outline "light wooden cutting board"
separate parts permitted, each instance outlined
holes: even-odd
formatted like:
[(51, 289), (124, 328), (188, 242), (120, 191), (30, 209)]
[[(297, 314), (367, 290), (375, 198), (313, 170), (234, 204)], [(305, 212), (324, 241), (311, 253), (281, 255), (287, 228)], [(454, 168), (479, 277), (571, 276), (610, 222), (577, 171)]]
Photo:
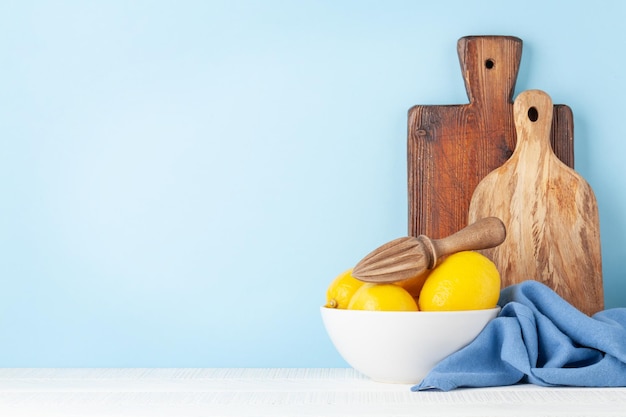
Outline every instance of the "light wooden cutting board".
[(517, 133), (517, 145), (510, 159), (483, 179), (476, 188), (471, 199), (468, 219), (470, 223), (484, 217), (497, 216), (503, 221), (507, 229), (507, 236), (503, 244), (495, 248), (481, 251), (493, 260), (501, 273), (503, 286), (515, 284), (525, 280), (536, 280), (544, 283), (580, 310), (590, 315), (604, 309), (599, 218), (597, 204), (593, 191), (584, 178), (557, 158), (552, 150), (549, 139), (552, 114), (552, 102), (549, 95), (539, 89), (522, 92), (516, 99), (514, 105), (514, 114)]

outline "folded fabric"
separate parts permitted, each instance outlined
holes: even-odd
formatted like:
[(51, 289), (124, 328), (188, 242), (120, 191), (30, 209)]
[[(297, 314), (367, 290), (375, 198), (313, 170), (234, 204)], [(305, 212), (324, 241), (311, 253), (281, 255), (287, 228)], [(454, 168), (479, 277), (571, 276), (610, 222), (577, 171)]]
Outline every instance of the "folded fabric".
[(597, 387), (626, 386), (626, 308), (617, 308), (601, 311), (590, 317), (578, 310), (545, 285), (535, 281), (527, 281), (503, 289), (498, 303), (502, 308), (500, 314), (488, 324), (473, 342), (440, 362), (419, 385), (412, 387), (413, 391), (433, 389), (447, 391), (461, 387), (480, 387), (512, 385), (518, 383), (531, 383), (544, 386), (564, 386)]

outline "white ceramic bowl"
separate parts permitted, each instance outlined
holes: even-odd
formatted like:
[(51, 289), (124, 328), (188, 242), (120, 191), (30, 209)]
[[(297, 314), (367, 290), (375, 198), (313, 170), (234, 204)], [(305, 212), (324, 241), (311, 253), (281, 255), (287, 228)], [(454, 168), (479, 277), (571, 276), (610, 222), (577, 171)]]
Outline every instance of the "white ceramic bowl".
[(335, 347), (348, 364), (358, 371), (376, 381), (395, 383), (418, 384), (438, 362), (470, 343), (481, 331), (500, 311), (500, 307), (484, 310), (433, 312), (391, 312), (336, 309), (321, 307), (321, 313), (325, 327)]

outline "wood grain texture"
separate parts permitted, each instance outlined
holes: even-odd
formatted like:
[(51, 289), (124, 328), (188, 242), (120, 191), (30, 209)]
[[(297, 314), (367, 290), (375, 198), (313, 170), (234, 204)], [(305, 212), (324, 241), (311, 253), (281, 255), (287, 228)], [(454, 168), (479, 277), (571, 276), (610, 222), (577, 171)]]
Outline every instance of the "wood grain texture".
[[(440, 238), (450, 235), (467, 225), (467, 211), (474, 188), (487, 174), (504, 163), (512, 154), (516, 141), (516, 135), (513, 117), (513, 95), (522, 53), (522, 42), (519, 38), (500, 36), (472, 36), (459, 39), (457, 47), (460, 63), (470, 104), (434, 106), (417, 105), (411, 108), (408, 115), (408, 188), (409, 236), (424, 234), (432, 238)], [(564, 105), (555, 105), (551, 139), (556, 155), (569, 166), (574, 167), (573, 128), (573, 117), (570, 108)]]
[(520, 94), (514, 103), (514, 114), (517, 131), (517, 145), (510, 159), (483, 179), (476, 188), (471, 199), (468, 218), (470, 222), (488, 216), (500, 217), (507, 228), (507, 237), (502, 245), (482, 252), (494, 261), (502, 276), (503, 286), (507, 286), (531, 279), (543, 282), (576, 307), (588, 315), (604, 309), (603, 294), (599, 218), (596, 200), (593, 191), (587, 182), (577, 173), (558, 159), (551, 148), (549, 138), (552, 114), (552, 101), (546, 93), (538, 90), (530, 90)]

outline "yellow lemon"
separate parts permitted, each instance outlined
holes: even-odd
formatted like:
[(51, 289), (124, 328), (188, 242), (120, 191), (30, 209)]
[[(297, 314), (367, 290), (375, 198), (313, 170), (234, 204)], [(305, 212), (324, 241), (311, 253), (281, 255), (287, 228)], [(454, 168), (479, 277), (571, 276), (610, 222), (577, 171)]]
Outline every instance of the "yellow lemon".
[(394, 284), (382, 284), (364, 283), (354, 294), (348, 305), (348, 309), (355, 310), (399, 311), (418, 311), (418, 306), (414, 299), (406, 289)]
[(430, 273), (420, 293), (419, 300), (419, 309), (425, 311), (449, 311), (486, 309), (495, 307), (499, 298), (501, 284), (500, 275), (494, 263), (482, 254), (472, 251), (465, 251), (450, 255)]
[(400, 281), (395, 282), (393, 283), (407, 290), (414, 298), (418, 297), (425, 282), (429, 275), (432, 270), (425, 270), (424, 272), (413, 277)]
[(326, 302), (325, 307), (334, 308), (346, 309), (351, 298), (357, 289), (361, 287), (364, 283), (352, 276), (352, 268), (351, 268), (338, 275), (331, 283), (328, 288), (326, 294)]

